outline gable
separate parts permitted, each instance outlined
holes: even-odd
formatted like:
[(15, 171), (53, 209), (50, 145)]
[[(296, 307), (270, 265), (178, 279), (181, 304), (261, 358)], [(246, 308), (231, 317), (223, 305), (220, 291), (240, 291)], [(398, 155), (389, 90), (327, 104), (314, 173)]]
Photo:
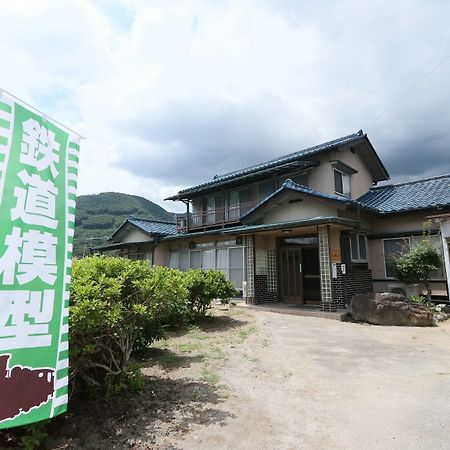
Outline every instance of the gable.
[(141, 242), (148, 241), (152, 242), (153, 238), (141, 230), (136, 226), (128, 222), (119, 230), (115, 234), (113, 238), (113, 242), (118, 243), (124, 243)]
[(338, 168), (341, 163), (356, 171), (351, 176), (351, 192), (353, 198), (358, 198), (369, 190), (373, 185), (376, 180), (367, 163), (367, 160), (363, 159), (361, 149), (364, 143), (351, 147), (344, 148), (320, 155), (318, 160), (320, 164), (313, 170), (309, 176), (308, 181), (311, 188), (325, 192), (335, 192), (333, 166)]
[(285, 194), (275, 197), (252, 213), (248, 218), (244, 218), (243, 222), (248, 224), (257, 223), (266, 224), (277, 223), (307, 219), (315, 217), (330, 217), (337, 216), (338, 207), (332, 202), (325, 200), (314, 198), (308, 195), (303, 195), (296, 193), (290, 192)]

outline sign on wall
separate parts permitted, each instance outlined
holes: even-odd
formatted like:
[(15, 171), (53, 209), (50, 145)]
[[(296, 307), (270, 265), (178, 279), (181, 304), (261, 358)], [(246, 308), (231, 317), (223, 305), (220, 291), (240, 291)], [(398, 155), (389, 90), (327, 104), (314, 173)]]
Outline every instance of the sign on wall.
[(0, 429), (34, 422), (55, 416), (66, 410), (68, 381), (68, 308), (79, 145), (69, 132), (49, 119), (25, 107), (3, 93), (0, 97)]

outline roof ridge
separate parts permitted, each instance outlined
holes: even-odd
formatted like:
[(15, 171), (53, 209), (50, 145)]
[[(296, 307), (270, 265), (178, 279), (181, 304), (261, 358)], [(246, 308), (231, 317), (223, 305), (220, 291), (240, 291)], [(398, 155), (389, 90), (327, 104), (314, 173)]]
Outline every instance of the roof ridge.
[(381, 186), (377, 186), (370, 188), (370, 191), (380, 190), (381, 189), (391, 187), (401, 186), (411, 184), (438, 179), (450, 177), (450, 173), (446, 173), (448, 174), (437, 175), (425, 178), (416, 179), (414, 180), (397, 183), (388, 184)]
[(135, 216), (134, 216), (127, 217), (127, 220), (138, 220), (157, 223), (171, 224), (176, 225), (176, 222), (174, 221), (167, 221), (158, 219), (154, 219), (144, 218)]
[(313, 193), (317, 193), (332, 197), (336, 197), (344, 201), (353, 201), (355, 200), (350, 197), (348, 197), (341, 194), (333, 193), (329, 193), (315, 189), (312, 188), (308, 186), (298, 183), (295, 182), (291, 179), (286, 179), (283, 183), (281, 187), (289, 188), (294, 187), (300, 187), (303, 189)]
[(358, 132), (349, 134), (344, 136), (309, 147), (289, 153), (264, 161), (239, 169), (234, 170), (226, 173), (214, 176), (213, 180), (228, 176), (244, 171), (253, 169), (259, 167), (257, 166), (273, 163), (280, 160), (308, 151), (311, 151), (318, 148), (332, 145), (340, 141), (359, 136), (363, 136), (363, 131), (359, 130)]

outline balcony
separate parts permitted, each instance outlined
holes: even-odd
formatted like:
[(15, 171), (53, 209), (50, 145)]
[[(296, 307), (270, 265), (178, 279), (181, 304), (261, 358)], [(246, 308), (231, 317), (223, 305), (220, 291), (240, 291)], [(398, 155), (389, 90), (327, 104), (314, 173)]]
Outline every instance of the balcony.
[(178, 232), (184, 232), (212, 227), (222, 227), (226, 225), (239, 223), (241, 216), (256, 206), (258, 202), (256, 201), (248, 202), (222, 208), (193, 213), (189, 214), (189, 222), (187, 223), (186, 215), (180, 215), (176, 217), (177, 229)]

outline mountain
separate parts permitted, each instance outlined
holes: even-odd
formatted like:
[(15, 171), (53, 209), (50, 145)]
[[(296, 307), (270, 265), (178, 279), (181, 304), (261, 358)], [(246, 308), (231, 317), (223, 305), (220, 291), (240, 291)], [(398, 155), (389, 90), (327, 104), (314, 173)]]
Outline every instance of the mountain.
[(160, 206), (144, 198), (139, 196), (113, 192), (106, 192), (104, 193), (89, 195), (84, 195), (77, 197), (75, 224), (74, 249), (74, 255), (80, 257), (86, 254), (89, 248), (107, 244), (107, 239), (127, 217), (133, 215), (145, 218), (173, 221), (176, 216)]

